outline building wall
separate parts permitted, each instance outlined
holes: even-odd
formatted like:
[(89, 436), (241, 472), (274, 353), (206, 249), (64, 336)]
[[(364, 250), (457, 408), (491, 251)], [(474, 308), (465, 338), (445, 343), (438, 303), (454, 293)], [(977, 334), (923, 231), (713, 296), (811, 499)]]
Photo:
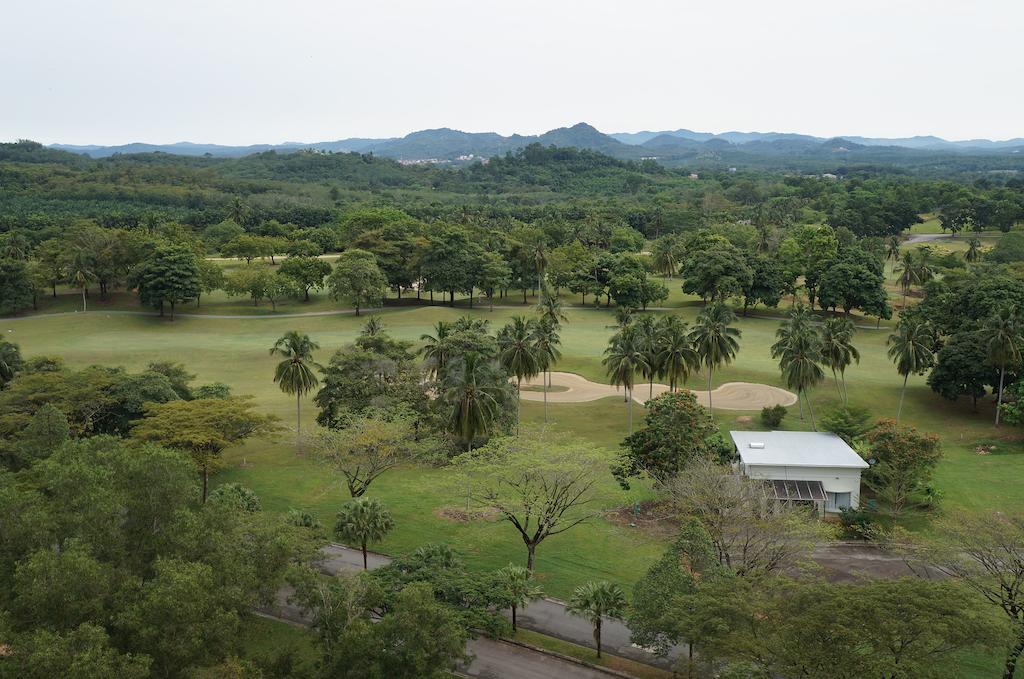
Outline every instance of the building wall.
[(785, 466), (751, 465), (740, 463), (740, 471), (751, 478), (771, 480), (793, 480), (820, 481), (825, 491), (833, 493), (851, 493), (851, 506), (856, 509), (859, 505), (860, 487), (860, 469), (852, 468), (809, 467), (803, 466), (795, 467)]

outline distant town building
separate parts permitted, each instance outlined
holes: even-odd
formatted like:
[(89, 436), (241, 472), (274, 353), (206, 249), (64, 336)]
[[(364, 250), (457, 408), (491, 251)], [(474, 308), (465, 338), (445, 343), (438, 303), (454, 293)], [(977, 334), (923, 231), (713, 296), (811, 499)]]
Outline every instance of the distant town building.
[(696, 173), (690, 173), (689, 175), (689, 179), (693, 180), (697, 180), (699, 179), (699, 175)]

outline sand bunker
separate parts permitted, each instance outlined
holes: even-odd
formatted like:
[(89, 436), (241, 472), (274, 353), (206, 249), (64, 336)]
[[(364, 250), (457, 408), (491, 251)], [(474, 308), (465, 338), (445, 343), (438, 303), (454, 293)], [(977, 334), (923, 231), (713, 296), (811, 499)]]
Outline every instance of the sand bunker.
[[(729, 382), (718, 387), (710, 392), (714, 409), (752, 411), (775, 405), (789, 406), (797, 403), (797, 396), (789, 391), (769, 385), (743, 382)], [(591, 401), (617, 395), (624, 399), (623, 391), (610, 385), (593, 382), (577, 374), (562, 372), (552, 372), (551, 377), (552, 387), (563, 387), (564, 390), (548, 392), (548, 403), (575, 403)], [(635, 385), (633, 397), (635, 401), (644, 404), (652, 391), (647, 383)], [(540, 401), (544, 399), (544, 392), (523, 390), (522, 395), (523, 400)], [(708, 391), (692, 390), (701, 405), (708, 406)], [(653, 397), (669, 391), (668, 385), (654, 383)], [(539, 377), (524, 382), (523, 386), (540, 386), (543, 380)]]

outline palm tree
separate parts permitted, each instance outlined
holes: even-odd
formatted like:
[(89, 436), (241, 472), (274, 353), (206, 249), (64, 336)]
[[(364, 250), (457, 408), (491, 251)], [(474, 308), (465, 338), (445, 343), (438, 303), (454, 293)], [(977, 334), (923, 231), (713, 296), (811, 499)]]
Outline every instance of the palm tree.
[(971, 237), (968, 242), (968, 248), (964, 255), (964, 259), (968, 262), (973, 263), (978, 261), (981, 255), (980, 250), (981, 240), (975, 237)]
[(362, 329), (360, 334), (367, 337), (374, 337), (378, 336), (384, 332), (384, 325), (378, 316), (370, 316)]
[(917, 284), (923, 286), (934, 278), (935, 274), (935, 269), (933, 265), (933, 252), (930, 246), (925, 245), (916, 248), (917, 255), (916, 258), (916, 274)]
[(498, 333), (497, 338), (499, 349), (498, 361), (508, 373), (516, 377), (517, 401), (517, 436), (520, 432), (521, 412), (521, 384), (523, 380), (536, 376), (541, 370), (540, 364), (534, 342), (534, 329), (537, 323), (522, 316), (515, 316)]
[(632, 433), (633, 423), (633, 402), (632, 393), (636, 373), (647, 370), (647, 364), (642, 342), (633, 326), (628, 326), (621, 331), (612, 336), (608, 348), (604, 351), (605, 356), (602, 363), (605, 367), (612, 384), (617, 387), (623, 387), (629, 412), (629, 432)]
[(312, 341), (308, 335), (293, 330), (288, 332), (277, 340), (270, 350), (271, 355), (280, 355), (285, 358), (276, 367), (274, 381), (278, 383), (283, 393), (296, 395), (297, 420), (296, 435), (297, 453), (300, 449), (301, 435), (301, 397), (314, 389), (319, 383), (313, 368), (321, 369), (323, 368), (312, 360), (312, 352), (320, 348), (318, 344)]
[[(852, 343), (852, 339), (855, 333), (855, 327), (851, 319), (834, 317), (826, 320), (821, 330), (821, 351), (825, 364), (829, 366), (833, 373), (837, 389), (844, 403), (848, 403), (848, 394), (845, 381), (845, 369), (854, 362), (859, 363), (860, 355), (858, 350)], [(840, 388), (840, 376), (843, 382)]]
[(547, 320), (552, 323), (557, 330), (563, 321), (567, 323), (568, 319), (563, 309), (563, 305), (554, 293), (546, 285), (542, 292), (537, 308), (538, 313), (541, 321)]
[(336, 536), (345, 542), (357, 544), (362, 550), (364, 570), (368, 569), (367, 548), (368, 543), (381, 540), (394, 526), (394, 522), (390, 514), (379, 500), (368, 498), (364, 496), (348, 501), (337, 514), (337, 519), (334, 530)]
[(606, 581), (590, 581), (576, 588), (570, 600), (566, 609), (569, 613), (587, 619), (593, 626), (593, 632), (598, 658), (601, 658), (601, 631), (604, 617), (617, 618), (621, 617), (626, 607), (626, 597), (620, 586)]
[(88, 255), (85, 251), (80, 249), (75, 252), (71, 259), (67, 269), (69, 283), (76, 287), (80, 288), (83, 306), (83, 312), (87, 310), (87, 303), (86, 292), (89, 282), (95, 279), (95, 274), (92, 270), (90, 261)]
[(654, 316), (645, 315), (636, 322), (635, 327), (638, 333), (645, 360), (645, 367), (640, 371), (649, 383), (649, 399), (653, 398), (653, 383), (655, 378), (662, 373), (662, 365), (660, 361), (660, 343), (661, 327)]
[(618, 306), (615, 311), (616, 325), (610, 327), (616, 327), (621, 330), (625, 328), (631, 324), (633, 320), (633, 311), (631, 308), (623, 306)]
[(453, 332), (452, 325), (444, 321), (437, 321), (434, 328), (434, 335), (422, 334), (420, 340), (426, 343), (419, 351), (429, 366), (430, 377), (435, 379), (443, 370), (448, 361), (450, 349), (447, 341)]
[(820, 364), (822, 360), (820, 336), (811, 325), (812, 316), (802, 304), (798, 304), (790, 313), (790, 318), (782, 323), (776, 334), (777, 340), (771, 347), (771, 356), (780, 360), (780, 369), (784, 380), (788, 387), (797, 391), (798, 397), (807, 401), (812, 427), (816, 430), (812, 403), (806, 392), (825, 378)]
[(680, 384), (685, 382), (693, 372), (700, 369), (700, 357), (692, 345), (689, 335), (687, 324), (677, 316), (666, 316), (662, 318), (658, 350), (658, 363), (661, 368), (661, 374), (667, 378), (671, 392), (675, 392)]
[(1009, 307), (1002, 307), (985, 325), (985, 334), (988, 338), (987, 347), (988, 360), (994, 366), (999, 368), (1000, 372), (995, 420), (995, 427), (1000, 425), (1000, 412), (1002, 403), (1006, 370), (1008, 365), (1016, 365), (1021, 362), (1024, 345), (1024, 330), (1019, 316)]
[(902, 309), (906, 309), (906, 301), (907, 295), (913, 285), (919, 282), (917, 277), (918, 273), (915, 256), (910, 250), (903, 253), (900, 263), (894, 267), (894, 272), (898, 274), (897, 281), (902, 291), (903, 297)]
[(545, 425), (548, 421), (548, 390), (550, 386), (550, 369), (562, 357), (559, 348), (560, 342), (560, 337), (558, 333), (558, 326), (546, 317), (535, 324), (531, 335), (533, 342), (533, 350), (538, 368), (544, 376), (543, 382), (544, 410)]
[(700, 359), (701, 364), (706, 366), (708, 374), (708, 391), (709, 409), (713, 417), (712, 402), (712, 387), (713, 371), (723, 365), (731, 363), (739, 349), (740, 330), (730, 326), (735, 320), (735, 314), (724, 303), (717, 303), (704, 308), (698, 316), (694, 327), (690, 332), (690, 340)]
[(444, 373), (440, 391), (444, 403), (449, 406), (448, 423), (451, 431), (461, 437), (466, 442), (467, 450), (472, 451), (472, 443), (478, 436), (489, 433), (493, 424), (497, 419), (506, 400), (506, 390), (509, 386), (506, 376), (496, 365), (476, 352), (468, 352), (452, 361)]
[(900, 260), (901, 240), (899, 236), (894, 235), (889, 238), (886, 249), (886, 259), (892, 260), (895, 263)]
[(511, 610), (511, 619), (513, 632), (517, 632), (517, 610), (542, 597), (544, 592), (536, 586), (531, 571), (525, 567), (510, 564), (497, 571), (498, 580), (504, 591)]
[(904, 381), (899, 402), (896, 420), (898, 425), (900, 418), (909, 374), (922, 372), (932, 365), (934, 354), (935, 331), (928, 321), (901, 320), (897, 327), (897, 333), (890, 335), (887, 341), (888, 347), (888, 356), (895, 363), (898, 373), (904, 377)]

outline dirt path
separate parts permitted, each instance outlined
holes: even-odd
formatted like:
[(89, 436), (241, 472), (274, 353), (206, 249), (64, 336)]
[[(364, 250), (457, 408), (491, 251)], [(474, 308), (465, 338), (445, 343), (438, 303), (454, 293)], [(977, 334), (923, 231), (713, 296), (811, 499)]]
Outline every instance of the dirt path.
[[(749, 411), (775, 405), (789, 406), (797, 402), (797, 396), (783, 389), (769, 385), (743, 382), (729, 382), (711, 391), (712, 403), (715, 409)], [(617, 395), (624, 399), (623, 391), (610, 385), (593, 382), (575, 373), (553, 372), (551, 376), (551, 385), (565, 390), (548, 392), (548, 403), (573, 403), (586, 402)], [(640, 404), (645, 403), (652, 391), (647, 383), (635, 385), (633, 399)], [(543, 392), (523, 389), (521, 397), (526, 400), (541, 401), (545, 398)], [(706, 407), (708, 403), (708, 391), (692, 390), (700, 404)], [(661, 395), (669, 390), (668, 386), (655, 383), (653, 387), (653, 396)], [(542, 378), (538, 377), (524, 383), (524, 387), (540, 387)]]

